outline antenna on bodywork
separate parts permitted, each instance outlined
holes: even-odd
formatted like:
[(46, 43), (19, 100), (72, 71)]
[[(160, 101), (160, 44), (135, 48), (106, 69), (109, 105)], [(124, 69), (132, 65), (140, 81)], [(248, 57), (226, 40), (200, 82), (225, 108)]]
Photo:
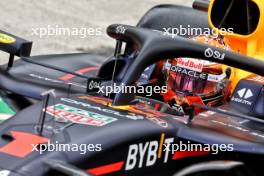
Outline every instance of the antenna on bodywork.
[(43, 96), (44, 97), (42, 105), (41, 112), (39, 120), (37, 127), (38, 132), (41, 137), (42, 135), (44, 126), (46, 115), (46, 109), (49, 103), (50, 96), (56, 97), (55, 90), (56, 89), (53, 89), (46, 91), (42, 93), (41, 92), (41, 96)]
[[(122, 48), (122, 41), (118, 40), (117, 39), (116, 44), (114, 55), (115, 59), (114, 65), (113, 72), (111, 80), (111, 86), (114, 87), (114, 80), (116, 69), (117, 64), (117, 60), (120, 54), (121, 54)], [(110, 102), (110, 100), (111, 92), (108, 96), (107, 106), (109, 106)]]
[(72, 83), (68, 83), (67, 96), (67, 98), (69, 98), (71, 91)]

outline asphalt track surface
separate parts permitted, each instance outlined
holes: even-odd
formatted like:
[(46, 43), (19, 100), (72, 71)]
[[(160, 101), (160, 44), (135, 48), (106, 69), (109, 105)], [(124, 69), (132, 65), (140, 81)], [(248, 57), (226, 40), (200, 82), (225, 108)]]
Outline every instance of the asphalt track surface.
[[(37, 0), (0, 0), (0, 29), (22, 37), (29, 40), (33, 41), (32, 55), (62, 53), (86, 52), (99, 53), (106, 55), (109, 53), (114, 46), (114, 41), (105, 34), (105, 30), (109, 24), (119, 23), (124, 24), (135, 25), (147, 10), (156, 5), (161, 4), (179, 4), (187, 6), (191, 6), (193, 0), (78, 0), (74, 1), (64, 0), (45, 0), (41, 1)], [(40, 29), (47, 30), (49, 28), (63, 28), (68, 31), (57, 35), (45, 35), (40, 37)], [(83, 27), (93, 32), (80, 32), (76, 35), (69, 34), (68, 30), (72, 31), (77, 29), (81, 31)], [(0, 53), (0, 63), (5, 63), (7, 55)], [(92, 30), (98, 30), (96, 35)]]

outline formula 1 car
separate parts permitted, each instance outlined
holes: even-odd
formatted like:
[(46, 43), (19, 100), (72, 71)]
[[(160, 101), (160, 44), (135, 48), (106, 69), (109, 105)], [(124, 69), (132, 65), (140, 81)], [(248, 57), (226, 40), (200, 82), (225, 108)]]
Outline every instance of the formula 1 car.
[[(263, 109), (263, 62), (250, 57), (223, 50), (215, 47), (201, 44), (176, 36), (172, 38), (152, 30), (124, 25), (110, 25), (107, 31), (110, 36), (118, 41), (114, 56), (102, 64), (96, 76), (92, 75), (87, 76), (66, 70), (66, 66), (59, 67), (52, 65), (53, 58), (44, 56), (34, 60), (28, 57), (31, 43), (16, 38), (16, 46), (6, 45), (1, 45), (11, 56), (7, 71), (3, 71), (3, 84), (5, 89), (20, 94), (15, 96), (22, 99), (22, 103), (27, 102), (29, 106), (32, 100), (24, 97), (41, 99), (41, 92), (45, 99), (22, 110), (0, 126), (0, 175), (16, 175), (176, 175), (180, 176), (219, 175), (236, 175), (240, 176), (257, 175), (262, 175), (261, 166), (264, 152)], [(200, 108), (205, 111), (197, 115), (192, 113), (183, 116), (163, 102), (150, 98), (138, 96), (134, 94), (120, 93), (106, 97), (89, 88), (90, 84), (112, 85), (122, 83), (126, 86), (149, 83), (149, 74), (145, 72), (157, 62), (165, 59), (179, 57), (191, 57), (220, 63), (255, 73), (239, 81), (229, 102), (217, 108), (193, 104), (193, 108)], [(85, 79), (83, 82), (79, 81), (67, 83), (37, 75), (39, 68), (25, 73), (25, 68), (34, 69), (31, 64), (68, 73), (63, 78)], [(13, 55), (19, 55), (23, 59), (16, 62), (13, 67)], [(122, 53), (121, 47), (125, 42), (127, 46), (126, 52)], [(54, 88), (58, 97), (49, 92), (44, 91)], [(80, 63), (86, 55), (68, 57), (80, 59)], [(186, 146), (185, 150), (173, 150), (178, 146)], [(3, 36), (4, 40), (13, 40), (7, 36)], [(35, 82), (31, 79), (36, 77), (39, 81)], [(66, 57), (58, 56), (57, 61)], [(217, 58), (217, 53), (223, 56)], [(16, 81), (19, 87), (14, 86)], [(64, 59), (61, 64), (66, 64)], [(88, 71), (96, 69), (88, 68)], [(47, 74), (48, 70), (42, 72)], [(261, 162), (253, 162), (257, 160)]]
[[(124, 93), (116, 94), (113, 99), (102, 97), (96, 93), (84, 94), (75, 94), (54, 98), (48, 95), (44, 101), (28, 107), (1, 125), (0, 155), (2, 172), (7, 175), (122, 175), (201, 175), (260, 175), (264, 149), (263, 121), (260, 117), (264, 116), (258, 112), (264, 108), (257, 108), (263, 105), (263, 95), (262, 84), (258, 80), (241, 80), (236, 89), (232, 99), (239, 99), (238, 94), (241, 88), (251, 85), (250, 89), (255, 93), (246, 101), (255, 101), (250, 104), (235, 101), (218, 108), (203, 107), (206, 111), (197, 115), (181, 116), (173, 115), (166, 104), (155, 100)], [(133, 85), (140, 77), (145, 68), (157, 61), (162, 60), (159, 56), (174, 57), (184, 56), (189, 57), (198, 57), (205, 60), (211, 60), (247, 70), (259, 75), (264, 75), (263, 67), (264, 63), (258, 60), (210, 46), (198, 44), (192, 41), (178, 37), (171, 38), (150, 30), (123, 25), (111, 25), (108, 29), (109, 35), (121, 42), (130, 42), (139, 48), (139, 52), (133, 63), (128, 67), (127, 71), (115, 76), (113, 80), (118, 84), (120, 75), (125, 85)], [(169, 147), (177, 144), (191, 146), (197, 144), (219, 145), (216, 150), (203, 148), (199, 150), (172, 151)], [(225, 54), (224, 60), (217, 59), (213, 56), (209, 57), (204, 53), (209, 46), (213, 51)], [(237, 106), (243, 106), (243, 109), (251, 109), (250, 114), (246, 115), (235, 111)], [(86, 145), (85, 151), (81, 155), (78, 146)], [(158, 105), (162, 108), (155, 111), (153, 103)], [(121, 34), (118, 29), (121, 28), (125, 30)], [(199, 162), (200, 166), (191, 166)], [(157, 47), (152, 48), (154, 42)], [(212, 150), (218, 154), (211, 154)], [(67, 144), (66, 148), (61, 145)], [(261, 161), (256, 163), (257, 159)]]
[[(86, 91), (87, 79), (96, 75), (97, 71), (99, 68), (107, 58), (99, 55), (83, 53), (73, 54), (66, 54), (34, 56), (30, 56), (31, 52), (32, 42), (26, 40), (7, 33), (1, 30), (1, 36), (0, 50), (1, 50), (10, 54), (10, 56), (8, 64), (2, 65), (0, 69), (0, 85), (3, 90), (2, 95), (7, 103), (3, 102), (5, 106), (10, 106), (9, 110), (1, 112), (4, 116), (9, 116), (27, 107), (37, 101), (41, 100), (42, 98), (41, 93), (51, 89), (56, 89), (56, 93), (58, 96), (70, 93), (85, 93)], [(187, 7), (172, 5), (160, 5), (149, 10), (139, 22), (137, 27), (159, 30), (163, 30), (163, 27), (176, 27), (191, 25), (192, 27), (203, 28), (209, 27), (207, 20), (207, 13)], [(126, 50), (128, 52), (134, 48), (128, 46)], [(15, 56), (19, 57), (20, 59), (14, 61)], [(165, 17), (165, 18), (169, 19), (165, 21), (161, 20)], [(196, 18), (195, 22), (193, 19), (194, 15)], [(114, 60), (114, 55), (110, 59)], [(186, 15), (179, 16), (184, 13)]]

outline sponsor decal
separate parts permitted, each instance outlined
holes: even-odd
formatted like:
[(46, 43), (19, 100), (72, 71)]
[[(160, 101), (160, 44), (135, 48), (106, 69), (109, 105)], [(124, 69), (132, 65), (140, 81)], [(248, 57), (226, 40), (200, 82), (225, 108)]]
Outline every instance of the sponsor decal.
[(13, 43), (17, 40), (16, 39), (12, 37), (2, 33), (0, 33), (0, 43), (9, 44)]
[(128, 111), (133, 113), (142, 115), (148, 117), (163, 117), (167, 115), (162, 113), (161, 113), (157, 111), (151, 109), (147, 106), (132, 105), (122, 106), (112, 106), (111, 103), (112, 103), (111, 100), (106, 99), (106, 98), (91, 96), (82, 96), (77, 98), (85, 100), (91, 101), (97, 103), (108, 106), (114, 109)]
[(249, 89), (244, 88), (242, 89), (237, 92), (240, 98), (248, 99), (249, 98), (253, 96), (253, 94), (251, 90)]
[(1, 170), (0, 172), (0, 176), (8, 176), (12, 173), (8, 170)]
[[(109, 109), (113, 107), (109, 106), (111, 107), (109, 108), (105, 108), (94, 105), (89, 104), (87, 103), (81, 102), (71, 99), (65, 98), (61, 98), (61, 101), (77, 105), (87, 108), (100, 111), (103, 112), (122, 117), (124, 117), (134, 120), (140, 120), (144, 119), (144, 117), (140, 115), (137, 115), (133, 113), (124, 113), (111, 109)], [(121, 107), (120, 108), (120, 109), (124, 108), (125, 109), (123, 106)]]
[(239, 97), (240, 98), (236, 97), (232, 97), (231, 101), (233, 101), (239, 103), (240, 103), (251, 106), (253, 102), (248, 100), (249, 99), (254, 96), (254, 95), (251, 89), (243, 88), (241, 89), (236, 92)]
[(219, 82), (225, 79), (226, 78), (226, 74), (224, 73), (220, 75), (216, 75), (208, 74), (208, 76), (207, 80), (210, 81), (215, 82)]
[(225, 56), (225, 53), (220, 53), (219, 51), (211, 49), (212, 48), (207, 48), (204, 53), (205, 57), (210, 58), (214, 58), (220, 60), (224, 60)]
[(87, 84), (87, 92), (98, 92), (100, 87), (101, 87), (102, 81), (103, 80), (98, 78), (94, 78), (92, 79), (88, 79)]
[(144, 167), (149, 167), (153, 166), (159, 162), (159, 164), (165, 164), (171, 161), (180, 159), (188, 157), (208, 155), (210, 151), (205, 151), (201, 150), (193, 151), (186, 150), (182, 151), (178, 151), (170, 150), (175, 144), (172, 143), (176, 140), (172, 137), (170, 138), (166, 138), (165, 133), (162, 133), (159, 140), (152, 140), (145, 142), (138, 143), (129, 145), (128, 152), (127, 156), (125, 161), (120, 161), (90, 169), (86, 170), (89, 173), (96, 175), (102, 175), (117, 172), (124, 169), (124, 171), (130, 171), (136, 169), (140, 169)]
[(126, 30), (126, 28), (124, 26), (120, 25), (116, 27), (116, 34), (125, 34)]
[(46, 110), (46, 112), (50, 115), (55, 117), (56, 118), (63, 118), (74, 123), (82, 124), (86, 125), (97, 126), (103, 126), (111, 123), (117, 120), (118, 119), (114, 118), (96, 113), (73, 107), (67, 105), (61, 104), (55, 104), (57, 105), (47, 107)]
[(204, 73), (196, 72), (198, 71), (191, 70), (184, 68), (173, 65), (170, 68), (170, 70), (174, 72), (183, 74), (187, 75), (191, 77), (197, 78), (198, 79), (207, 80), (208, 76), (208, 74)]
[[(14, 115), (8, 114), (4, 114), (0, 113), (0, 123), (1, 123), (7, 120), (13, 116)], [(0, 174), (0, 176), (1, 176), (1, 175)]]
[(14, 115), (15, 115), (15, 113), (7, 103), (1, 98), (0, 99), (0, 108), (1, 106), (0, 113), (0, 123), (1, 123), (10, 118)]
[(29, 76), (37, 79), (43, 80), (48, 82), (60, 84), (71, 85), (79, 87), (85, 88), (87, 87), (80, 84), (72, 82), (66, 82), (61, 80), (57, 80), (55, 79), (49, 78), (39, 75), (33, 74), (29, 74)]
[(122, 106), (112, 106), (111, 104), (111, 100), (106, 99), (101, 97), (89, 96), (81, 96), (80, 99), (83, 99), (105, 105), (114, 109), (125, 111), (132, 113), (133, 113), (138, 116), (139, 115), (143, 116), (143, 117), (152, 122), (153, 122), (161, 127), (166, 128), (168, 127), (168, 122), (160, 118), (167, 116), (169, 115), (167, 115), (154, 110), (150, 109), (148, 105), (145, 104), (141, 106), (140, 105)]
[(164, 163), (168, 163), (169, 158), (172, 154), (172, 152), (168, 150), (163, 150), (163, 146), (171, 145), (174, 141), (174, 138), (165, 138), (165, 134), (161, 134), (161, 137), (159, 141), (157, 140), (150, 141), (142, 143), (134, 144), (130, 145), (128, 150), (128, 154), (125, 166), (125, 170), (131, 170), (144, 167), (150, 167), (156, 164), (158, 160), (159, 160)]
[(203, 66), (203, 61), (199, 60), (199, 59), (183, 58), (178, 58), (177, 61), (177, 66), (191, 70), (198, 72), (202, 72)]
[(249, 134), (253, 136), (259, 137), (263, 139), (264, 139), (264, 134), (257, 131), (253, 131), (249, 129), (242, 127), (244, 126), (239, 126), (235, 124), (228, 123), (221, 121), (216, 120), (212, 120), (211, 122), (227, 127), (232, 128), (238, 130), (242, 132), (246, 132), (244, 133)]

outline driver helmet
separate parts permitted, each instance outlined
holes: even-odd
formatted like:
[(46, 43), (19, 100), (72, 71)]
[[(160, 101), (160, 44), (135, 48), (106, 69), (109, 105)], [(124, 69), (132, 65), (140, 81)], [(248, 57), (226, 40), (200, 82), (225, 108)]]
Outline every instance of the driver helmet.
[[(229, 96), (231, 92), (231, 84), (230, 79), (232, 72), (232, 68), (220, 64), (199, 59), (189, 58), (176, 58), (168, 60), (163, 63), (163, 69), (164, 81), (168, 91), (163, 95), (164, 101), (174, 107), (186, 114), (191, 109), (191, 105), (195, 103), (197, 104), (211, 106), (217, 106), (225, 102)], [(224, 39), (220, 37), (216, 38), (212, 36), (201, 35), (191, 38), (192, 40), (214, 46), (222, 49), (229, 50), (229, 46), (225, 44)], [(201, 112), (202, 110), (198, 108), (195, 108), (195, 112)]]

